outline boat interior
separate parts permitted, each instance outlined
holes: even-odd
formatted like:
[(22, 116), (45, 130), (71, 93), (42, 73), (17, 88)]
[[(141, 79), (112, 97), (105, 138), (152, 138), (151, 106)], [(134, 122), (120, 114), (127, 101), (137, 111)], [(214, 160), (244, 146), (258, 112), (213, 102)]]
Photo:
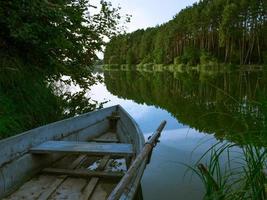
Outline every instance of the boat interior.
[(81, 199), (86, 200), (90, 199), (95, 200), (107, 199), (109, 195), (124, 175), (140, 149), (133, 137), (127, 135), (121, 130), (126, 128), (121, 121), (122, 114), (111, 112), (113, 113), (104, 119), (108, 124), (105, 129), (99, 129), (95, 126), (88, 130), (90, 132), (95, 131), (102, 132), (86, 139), (79, 139), (79, 135), (66, 140), (49, 140), (33, 146), (29, 150), (33, 160), (49, 160), (52, 154), (55, 161), (43, 165), (44, 167), (17, 188), (4, 198), (6, 200), (36, 199), (41, 200), (52, 199), (50, 200), (69, 199), (75, 200)]

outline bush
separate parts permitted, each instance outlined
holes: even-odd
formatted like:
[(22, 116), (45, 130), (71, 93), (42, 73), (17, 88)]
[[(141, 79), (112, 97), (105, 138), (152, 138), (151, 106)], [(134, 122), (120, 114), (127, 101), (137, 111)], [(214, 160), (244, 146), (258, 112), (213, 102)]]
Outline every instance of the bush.
[(178, 57), (174, 58), (174, 64), (180, 64), (195, 65), (199, 64), (200, 60), (200, 51), (196, 48), (192, 47), (188, 47), (186, 48), (185, 49), (183, 55)]
[(208, 52), (205, 51), (201, 51), (200, 56), (200, 64), (205, 65), (211, 65), (218, 64), (218, 60)]
[(174, 63), (175, 65), (182, 64), (181, 59), (181, 57), (179, 56), (174, 58)]

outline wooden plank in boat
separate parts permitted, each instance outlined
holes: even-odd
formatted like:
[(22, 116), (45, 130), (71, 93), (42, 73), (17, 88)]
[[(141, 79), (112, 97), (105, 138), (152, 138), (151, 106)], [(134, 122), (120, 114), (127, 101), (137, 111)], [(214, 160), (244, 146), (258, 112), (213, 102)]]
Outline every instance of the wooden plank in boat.
[[(50, 195), (61, 185), (67, 176), (55, 176), (45, 175), (41, 175), (36, 177), (35, 177), (28, 181), (23, 185), (16, 191), (5, 199), (6, 200), (32, 199), (39, 200), (47, 200)], [(84, 159), (85, 155), (81, 155), (73, 161), (73, 157), (72, 159), (72, 163), (68, 166), (71, 170), (79, 166), (80, 162)], [(67, 158), (65, 157), (60, 160), (64, 160), (71, 161), (66, 159)]]
[[(94, 177), (90, 179), (90, 180), (84, 189), (82, 195), (82, 200), (88, 200), (93, 193), (98, 183), (99, 179), (98, 177)], [(104, 170), (110, 158), (110, 157), (106, 155), (107, 156), (104, 156), (99, 165), (97, 168), (98, 171), (103, 170)]]
[(103, 200), (108, 198), (108, 196), (112, 191), (115, 187), (118, 182), (114, 180), (110, 179), (108, 180), (100, 180), (96, 188), (95, 189), (95, 190), (91, 197), (90, 195), (90, 200)]
[(93, 193), (98, 183), (99, 179), (100, 178), (96, 178), (94, 177), (90, 179), (90, 180), (83, 191), (82, 195), (81, 196), (81, 200), (88, 200)]
[(86, 180), (81, 178), (70, 178), (70, 177), (66, 179), (48, 199), (51, 200), (77, 200), (81, 199), (81, 192), (83, 188), (84, 188), (86, 184)]
[(78, 177), (82, 178), (91, 177), (95, 177), (112, 178), (120, 178), (125, 174), (121, 172), (112, 172), (98, 171), (94, 171), (86, 169), (74, 169), (76, 170), (68, 169), (67, 169), (49, 168), (46, 168), (41, 171), (44, 173), (45, 173), (57, 175), (66, 175), (72, 177)]
[[(67, 176), (65, 175), (63, 176), (56, 177), (58, 178), (47, 188), (48, 189), (44, 191), (38, 198), (38, 200), (47, 200), (57, 189), (67, 178)], [(73, 161), (70, 166), (67, 167), (71, 170), (77, 168), (81, 162), (86, 156), (85, 155), (81, 155)]]
[(101, 160), (99, 165), (96, 170), (101, 171), (99, 170), (104, 170), (110, 158), (110, 156), (104, 156)]
[(66, 179), (68, 177), (64, 176), (60, 176), (62, 177), (57, 177), (56, 180), (51, 183), (46, 190), (42, 193), (41, 194), (38, 198), (35, 199), (40, 200), (47, 200), (57, 189)]
[(119, 141), (116, 134), (111, 132), (108, 132), (104, 134), (99, 137), (95, 138), (94, 138), (90, 141), (101, 142), (106, 142), (115, 143), (119, 142)]
[(87, 142), (65, 141), (48, 141), (46, 142), (41, 144), (37, 146), (30, 149), (31, 154), (32, 153), (38, 154), (47, 153), (77, 153), (95, 155), (113, 155), (122, 156), (126, 155), (133, 154), (133, 149), (132, 144), (118, 143), (101, 143)]
[(50, 187), (51, 183), (55, 182), (57, 179), (57, 177), (51, 176), (45, 176), (41, 175), (30, 180), (23, 185), (16, 191), (9, 196), (5, 198), (1, 199), (4, 200), (22, 200), (33, 199), (37, 200), (40, 195), (40, 194), (44, 192)]

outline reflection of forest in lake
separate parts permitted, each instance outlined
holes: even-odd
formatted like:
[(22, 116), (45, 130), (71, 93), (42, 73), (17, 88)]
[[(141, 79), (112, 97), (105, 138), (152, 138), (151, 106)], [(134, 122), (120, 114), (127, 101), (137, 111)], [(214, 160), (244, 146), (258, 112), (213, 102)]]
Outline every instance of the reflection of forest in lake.
[(111, 93), (120, 97), (133, 100), (138, 103), (143, 103), (158, 106), (170, 112), (178, 121), (198, 130), (208, 133), (214, 133), (216, 138), (221, 139), (227, 139), (231, 141), (241, 143), (256, 142), (262, 145), (266, 145), (266, 131), (265, 127), (267, 94), (267, 73), (262, 71), (258, 72), (248, 71), (222, 72), (206, 73), (193, 70), (185, 72), (177, 72), (164, 71), (160, 72), (150, 71), (122, 70), (109, 70), (104, 72), (106, 86)]

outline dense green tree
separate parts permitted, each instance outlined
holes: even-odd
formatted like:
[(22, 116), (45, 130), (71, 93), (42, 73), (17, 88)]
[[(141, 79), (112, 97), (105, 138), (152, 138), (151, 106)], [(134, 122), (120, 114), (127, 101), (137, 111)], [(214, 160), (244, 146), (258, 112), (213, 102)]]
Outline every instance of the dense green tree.
[(1, 48), (10, 49), (16, 49), (25, 61), (33, 64), (45, 73), (52, 76), (61, 74), (70, 75), (72, 78), (80, 83), (86, 83), (80, 74), (82, 74), (90, 76), (90, 71), (85, 66), (92, 65), (96, 57), (96, 51), (100, 51), (104, 43), (103, 39), (104, 35), (109, 37), (116, 31), (116, 27), (119, 17), (116, 9), (111, 8), (109, 3), (102, 1), (100, 11), (95, 14), (91, 14), (92, 10), (94, 6), (90, 5), (88, 0), (81, 0), (77, 1), (67, 0), (56, 0), (52, 1), (38, 0), (33, 0), (25, 1), (16, 0), (12, 1), (0, 1), (0, 23), (1, 29), (0, 36), (3, 44)]
[[(121, 19), (118, 13), (119, 8), (113, 8), (109, 2), (102, 0), (97, 5), (91, 5), (88, 0), (14, 0), (10, 1), (0, 1), (0, 101), (1, 105), (0, 110), (0, 138), (32, 128), (46, 123), (94, 109), (98, 104), (90, 103), (84, 94), (87, 91), (72, 93), (60, 92), (55, 83), (61, 80), (68, 84), (72, 83), (77, 84), (77, 82), (82, 89), (86, 89), (97, 80), (92, 74), (92, 66), (95, 62), (97, 57), (96, 52), (101, 51), (105, 43), (103, 38), (113, 36), (121, 30), (118, 24)], [(71, 78), (67, 80), (60, 79), (64, 75)]]

